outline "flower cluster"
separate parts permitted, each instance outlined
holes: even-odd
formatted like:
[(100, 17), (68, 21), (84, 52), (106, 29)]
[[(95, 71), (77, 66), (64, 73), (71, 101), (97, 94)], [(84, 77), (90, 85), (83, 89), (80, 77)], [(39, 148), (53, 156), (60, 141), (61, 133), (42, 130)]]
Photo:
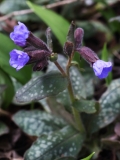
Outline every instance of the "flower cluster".
[(12, 67), (15, 68), (16, 68), (17, 71), (24, 67), (24, 66), (28, 64), (35, 63), (33, 70), (36, 71), (42, 70), (46, 65), (47, 67), (48, 62), (48, 58), (51, 54), (51, 50), (47, 47), (46, 43), (45, 43), (40, 39), (34, 36), (27, 28), (23, 23), (19, 22), (18, 21), (18, 25), (14, 27), (14, 30), (11, 34), (10, 32), (10, 37), (14, 42), (17, 45), (23, 48), (23, 51), (20, 51), (15, 49), (10, 52), (10, 58), (9, 62)]
[(102, 60), (99, 59), (96, 53), (89, 48), (84, 46), (82, 46), (82, 41), (84, 33), (83, 29), (81, 28), (77, 28), (74, 33), (75, 45), (75, 51), (79, 52), (82, 58), (86, 60), (90, 65), (93, 69), (96, 76), (101, 79), (106, 78), (111, 70), (112, 70), (112, 63), (110, 62), (106, 62)]
[[(44, 42), (40, 39), (34, 36), (27, 28), (23, 23), (19, 22), (18, 21), (18, 25), (14, 27), (14, 31), (10, 34), (10, 38), (14, 41), (15, 44), (23, 48), (23, 51), (20, 51), (15, 49), (10, 52), (10, 60), (9, 62), (12, 67), (16, 68), (16, 70), (19, 70), (28, 64), (35, 63), (33, 69), (33, 71), (38, 71), (43, 69), (48, 63), (48, 58), (52, 53), (52, 52), (51, 48), (47, 46), (45, 42)], [(69, 32), (69, 35), (75, 35), (70, 39), (75, 39), (72, 41), (67, 41), (64, 46), (64, 53), (65, 53), (69, 56), (76, 51), (80, 53), (81, 57), (85, 59), (90, 65), (92, 67), (95, 74), (98, 78), (103, 79), (101, 78), (106, 78), (111, 70), (112, 70), (112, 63), (110, 62), (106, 62), (102, 60), (99, 59), (95, 52), (90, 49), (90, 48), (83, 46), (82, 47), (82, 42), (84, 34), (84, 30), (82, 28), (78, 28), (74, 31), (76, 32)], [(49, 32), (49, 28), (48, 31), (46, 32)]]

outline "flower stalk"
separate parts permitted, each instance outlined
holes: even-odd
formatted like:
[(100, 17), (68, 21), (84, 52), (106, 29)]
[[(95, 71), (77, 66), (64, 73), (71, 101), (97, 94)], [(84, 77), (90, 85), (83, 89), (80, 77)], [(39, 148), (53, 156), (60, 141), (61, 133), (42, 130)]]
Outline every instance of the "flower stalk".
[[(68, 60), (66, 67), (66, 74), (65, 72), (57, 61), (54, 62), (54, 63), (56, 66), (60, 71), (63, 76), (67, 76), (68, 78), (69, 83), (68, 86), (68, 91), (72, 105), (73, 103), (75, 100), (76, 99), (73, 91), (71, 80), (70, 81), (69, 69), (71, 65), (71, 63), (72, 57), (69, 57)], [(76, 126), (75, 126), (80, 132), (81, 133), (85, 133), (85, 129), (82, 122), (80, 115), (80, 113), (72, 106), (72, 111), (74, 118)]]
[(63, 76), (67, 76), (67, 75), (60, 65), (56, 60), (54, 63), (56, 66), (60, 71)]
[[(72, 105), (73, 103), (75, 100), (76, 99), (73, 91), (72, 84), (70, 78), (69, 71), (71, 64), (71, 59), (72, 61), (73, 54), (71, 54), (72, 56), (69, 57), (68, 60), (67, 64), (66, 69), (67, 76), (69, 81), (68, 90), (71, 101)], [(80, 132), (81, 133), (85, 133), (85, 129), (82, 122), (80, 115), (80, 113), (72, 106), (72, 111), (76, 125), (76, 127)]]

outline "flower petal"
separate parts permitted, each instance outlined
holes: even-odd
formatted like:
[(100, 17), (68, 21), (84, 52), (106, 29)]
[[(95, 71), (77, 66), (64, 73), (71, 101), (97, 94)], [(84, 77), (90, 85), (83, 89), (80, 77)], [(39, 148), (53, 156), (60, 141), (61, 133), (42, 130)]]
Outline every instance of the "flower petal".
[(13, 49), (10, 53), (10, 58), (9, 62), (12, 67), (15, 68), (16, 68), (17, 71), (24, 67), (29, 60), (30, 59), (27, 53), (25, 52), (14, 49), (14, 51)]
[(110, 62), (106, 62), (101, 60), (97, 60), (93, 65), (93, 69), (95, 73), (96, 76), (101, 79), (104, 78), (106, 78), (111, 70), (112, 70), (112, 63)]
[(14, 27), (14, 30), (11, 34), (10, 32), (10, 37), (14, 42), (15, 44), (22, 47), (26, 45), (26, 40), (29, 36), (29, 34), (30, 32), (24, 24), (20, 22), (18, 22), (18, 25)]

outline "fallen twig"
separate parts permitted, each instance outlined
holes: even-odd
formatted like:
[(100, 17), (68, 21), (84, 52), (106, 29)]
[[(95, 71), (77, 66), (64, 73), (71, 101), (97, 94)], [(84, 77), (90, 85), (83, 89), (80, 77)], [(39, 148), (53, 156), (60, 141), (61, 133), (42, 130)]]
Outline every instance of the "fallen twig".
[[(23, 15), (28, 14), (35, 12), (31, 9), (24, 9), (26, 10), (14, 11), (4, 16), (0, 17), (0, 21), (4, 21), (8, 19), (9, 18), (19, 15)], [(46, 8), (51, 9), (49, 8), (54, 8), (60, 6), (72, 3), (77, 1), (79, 0), (66, 0), (62, 1), (51, 4), (44, 6)]]

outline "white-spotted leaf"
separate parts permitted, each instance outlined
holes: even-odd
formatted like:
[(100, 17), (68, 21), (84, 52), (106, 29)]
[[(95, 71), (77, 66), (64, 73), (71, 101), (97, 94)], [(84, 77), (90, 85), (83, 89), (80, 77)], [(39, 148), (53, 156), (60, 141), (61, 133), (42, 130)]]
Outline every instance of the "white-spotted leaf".
[(14, 122), (25, 132), (30, 135), (35, 136), (40, 136), (42, 134), (48, 134), (52, 132), (60, 129), (67, 125), (67, 123), (61, 118), (55, 116), (48, 113), (37, 110), (28, 111), (22, 110), (18, 112), (13, 116), (13, 118)]
[(89, 131), (93, 133), (94, 132), (108, 125), (116, 119), (116, 118), (120, 113), (120, 79), (115, 79), (117, 80), (113, 80), (112, 82), (105, 93), (102, 96), (99, 101), (101, 107), (100, 110), (99, 114), (96, 115), (92, 117), (92, 118), (89, 125)]
[(66, 89), (67, 85), (68, 85), (68, 81), (67, 78), (62, 75), (58, 72), (51, 72), (49, 73), (39, 77), (36, 77), (29, 81), (27, 84), (17, 91), (16, 96), (17, 101), (22, 102), (27, 102), (35, 100), (39, 100), (44, 98), (46, 97), (53, 96), (57, 95), (57, 94), (65, 89)]
[[(77, 97), (81, 97), (86, 98), (86, 95), (84, 80), (81, 74), (80, 75), (80, 71), (77, 68), (72, 66), (70, 69), (70, 72), (71, 80), (74, 92)], [(69, 106), (71, 105), (69, 96), (68, 91), (67, 89), (57, 95), (56, 98), (57, 102), (58, 102), (64, 105), (65, 106)], [(65, 65), (66, 67), (67, 60), (64, 56), (60, 55), (58, 55), (58, 62), (62, 67), (65, 71)], [(51, 61), (48, 68), (48, 72), (53, 70), (57, 70), (57, 68)]]
[(87, 100), (79, 99), (81, 100), (77, 100), (73, 103), (73, 107), (77, 109), (79, 112), (83, 112), (91, 114), (89, 113), (95, 113), (96, 112), (96, 108), (98, 104), (99, 106), (99, 103), (95, 101), (91, 100)]
[(30, 148), (25, 154), (25, 155), (24, 159), (27, 160), (51, 160), (62, 157), (75, 156), (77, 155), (81, 148), (85, 137), (79, 133), (76, 129), (71, 126), (67, 126), (62, 129), (58, 131), (48, 135), (44, 135), (38, 138), (33, 144)]

